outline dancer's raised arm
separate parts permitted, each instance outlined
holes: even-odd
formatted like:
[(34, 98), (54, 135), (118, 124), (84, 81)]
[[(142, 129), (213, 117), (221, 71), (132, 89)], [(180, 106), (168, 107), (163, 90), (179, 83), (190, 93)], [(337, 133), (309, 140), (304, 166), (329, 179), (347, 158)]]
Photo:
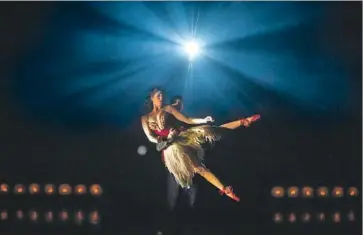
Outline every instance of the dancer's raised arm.
[(141, 119), (142, 127), (144, 131), (144, 132), (149, 140), (150, 142), (154, 143), (158, 143), (158, 139), (153, 133), (150, 129), (147, 123), (147, 118), (146, 116), (142, 116)]
[(208, 122), (212, 122), (214, 121), (212, 117), (208, 116), (208, 117), (202, 119), (200, 118), (191, 118), (186, 116), (173, 107), (169, 105), (165, 107), (165, 111), (171, 114), (177, 119), (182, 122), (186, 123), (187, 124), (203, 124)]

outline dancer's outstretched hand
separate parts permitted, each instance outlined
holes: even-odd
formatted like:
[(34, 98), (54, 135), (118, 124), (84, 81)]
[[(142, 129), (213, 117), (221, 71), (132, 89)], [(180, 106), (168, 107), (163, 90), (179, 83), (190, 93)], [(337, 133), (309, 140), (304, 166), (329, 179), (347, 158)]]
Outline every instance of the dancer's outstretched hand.
[(204, 120), (206, 124), (207, 123), (210, 122), (214, 122), (214, 120), (211, 116), (207, 116)]

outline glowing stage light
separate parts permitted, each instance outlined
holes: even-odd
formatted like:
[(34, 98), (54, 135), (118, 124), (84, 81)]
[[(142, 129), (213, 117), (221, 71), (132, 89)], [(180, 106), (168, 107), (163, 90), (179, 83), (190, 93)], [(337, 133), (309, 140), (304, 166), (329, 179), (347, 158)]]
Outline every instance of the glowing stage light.
[(16, 184), (18, 185), (15, 185), (14, 189), (14, 193), (17, 194), (24, 194), (26, 190), (25, 186), (21, 184)]
[(319, 187), (317, 190), (317, 195), (320, 197), (327, 197), (329, 193), (328, 192), (328, 188), (326, 187)]
[(318, 212), (317, 217), (318, 221), (324, 221), (325, 219), (325, 213), (321, 213), (323, 212), (319, 213)]
[(33, 210), (30, 210), (29, 212), (29, 216), (31, 221), (37, 221), (39, 216), (37, 211)]
[(62, 210), (59, 214), (60, 220), (64, 222), (68, 220), (69, 218), (68, 212), (66, 210)]
[(78, 224), (82, 224), (84, 220), (84, 215), (82, 211), (77, 211), (75, 215), (75, 222)]
[(45, 185), (44, 189), (46, 193), (46, 194), (51, 195), (55, 193), (55, 186), (52, 184), (48, 184), (46, 185)]
[(299, 193), (299, 188), (294, 186), (290, 187), (288, 189), (288, 196), (294, 198), (298, 197)]
[(275, 197), (279, 198), (284, 196), (284, 189), (281, 187), (274, 187), (271, 191), (272, 196)]
[(355, 187), (352, 187), (348, 188), (348, 194), (349, 196), (354, 197), (358, 196), (358, 189)]
[(99, 223), (100, 221), (100, 216), (98, 212), (96, 211), (92, 211), (89, 216), (89, 220), (91, 224), (95, 224), (94, 225)]
[(94, 184), (90, 186), (90, 190), (89, 190), (92, 195), (97, 196), (101, 195), (102, 193), (102, 189), (99, 184)]
[(303, 222), (309, 222), (311, 218), (311, 215), (308, 213), (303, 213), (301, 218)]
[(6, 220), (8, 218), (8, 214), (6, 210), (4, 210), (0, 212), (0, 220)]
[(295, 223), (296, 221), (296, 217), (295, 213), (290, 213), (288, 217), (289, 222), (291, 223)]
[(355, 221), (355, 215), (353, 211), (349, 211), (347, 216), (349, 221)]
[(75, 187), (75, 192), (77, 195), (81, 195), (86, 193), (87, 191), (86, 186), (84, 185), (80, 185), (82, 184), (78, 185)]
[(29, 193), (32, 194), (38, 194), (40, 191), (40, 186), (37, 184), (31, 184), (29, 187)]
[(9, 192), (9, 186), (6, 184), (1, 184), (0, 187), (0, 193), (3, 193), (4, 194)]
[(308, 198), (313, 197), (313, 189), (310, 187), (303, 187), (302, 192), (303, 197), (307, 197)]
[(48, 222), (52, 222), (54, 217), (53, 214), (53, 212), (49, 211), (45, 213), (45, 221)]
[(200, 48), (199, 44), (195, 41), (191, 41), (189, 42), (188, 42), (184, 45), (184, 49), (185, 51), (188, 55), (190, 61), (191, 61), (196, 58), (199, 54), (200, 52)]
[(341, 220), (341, 216), (339, 212), (335, 212), (332, 217), (333, 217), (333, 221), (336, 223), (339, 223)]
[(70, 195), (72, 191), (72, 189), (70, 185), (68, 184), (61, 184), (59, 187), (59, 194), (64, 195)]
[(20, 220), (22, 220), (24, 218), (24, 214), (22, 210), (18, 210), (16, 213), (16, 217)]
[(343, 197), (344, 195), (343, 188), (341, 187), (335, 187), (332, 191), (332, 196), (335, 197)]
[(283, 215), (280, 213), (275, 213), (273, 216), (273, 220), (275, 223), (279, 223), (283, 222)]

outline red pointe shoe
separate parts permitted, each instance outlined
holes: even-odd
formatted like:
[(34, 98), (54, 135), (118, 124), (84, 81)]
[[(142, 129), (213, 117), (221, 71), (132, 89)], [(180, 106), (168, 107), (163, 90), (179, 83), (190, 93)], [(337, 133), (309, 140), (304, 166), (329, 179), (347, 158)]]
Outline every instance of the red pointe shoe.
[(240, 119), (240, 124), (246, 127), (249, 127), (251, 123), (252, 123), (260, 119), (261, 116), (259, 114), (246, 118)]
[(262, 117), (258, 114), (254, 115), (250, 117), (246, 118), (252, 122), (254, 122), (260, 119)]
[(229, 197), (233, 200), (237, 202), (241, 201), (240, 200), (240, 198), (235, 195), (231, 186), (226, 186), (228, 187), (224, 187), (224, 189), (220, 190), (219, 191), (222, 196), (224, 194)]

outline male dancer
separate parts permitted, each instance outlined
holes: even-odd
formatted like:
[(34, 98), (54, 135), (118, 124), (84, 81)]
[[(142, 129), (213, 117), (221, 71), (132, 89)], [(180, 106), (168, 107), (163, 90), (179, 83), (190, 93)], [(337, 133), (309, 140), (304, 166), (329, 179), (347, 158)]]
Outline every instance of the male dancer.
[[(178, 184), (171, 173), (168, 172), (167, 181), (167, 192), (168, 210), (173, 211), (175, 207), (180, 194), (181, 193), (185, 194), (188, 198), (188, 205), (191, 210), (194, 206), (195, 202), (197, 193), (197, 186), (194, 182), (190, 188), (186, 189), (182, 189)], [(184, 106), (183, 99), (181, 96), (174, 96), (171, 100), (171, 105), (179, 111), (182, 111)], [(168, 140), (159, 142), (157, 145), (157, 151), (161, 151), (167, 147), (170, 141), (172, 141), (173, 137), (176, 133), (176, 132), (172, 130), (169, 135)], [(174, 118), (176, 120), (172, 120), (175, 122), (173, 126), (177, 129), (182, 129), (183, 127), (179, 121)]]
[[(180, 195), (186, 196), (187, 202), (188, 207), (185, 209), (189, 210), (193, 210), (196, 199), (197, 193), (197, 184), (194, 182), (190, 188), (181, 188), (171, 173), (167, 171), (167, 205), (168, 211), (167, 215), (169, 218), (165, 221), (169, 231), (165, 234), (174, 234), (183, 231), (174, 231), (179, 230), (178, 227), (180, 228), (180, 223), (177, 223), (176, 215), (173, 213), (178, 201)], [(169, 146), (177, 132), (176, 129), (184, 129), (183, 125), (179, 121), (174, 118), (172, 121), (175, 128), (171, 130), (167, 139), (163, 141), (158, 142), (156, 146), (157, 151), (162, 151)], [(184, 105), (182, 96), (174, 96), (171, 100), (170, 104), (179, 111), (182, 111)], [(183, 230), (189, 228), (189, 225), (181, 229)], [(156, 235), (164, 235), (160, 231)], [(190, 214), (190, 219), (192, 219), (194, 215)]]

